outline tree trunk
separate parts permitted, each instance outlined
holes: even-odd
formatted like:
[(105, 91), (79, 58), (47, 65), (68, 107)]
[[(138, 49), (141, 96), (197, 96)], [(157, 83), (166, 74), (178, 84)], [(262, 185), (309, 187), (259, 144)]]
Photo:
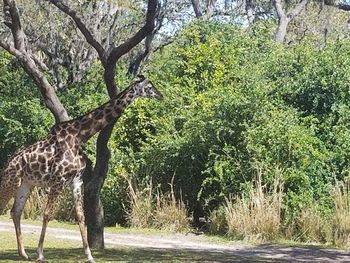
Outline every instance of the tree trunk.
[[(103, 235), (103, 230), (102, 233), (98, 231), (100, 229), (98, 226), (103, 225), (103, 207), (101, 210), (101, 203), (99, 198), (96, 198), (94, 185), (92, 181), (93, 179), (93, 165), (91, 161), (85, 156), (86, 163), (87, 161), (87, 166), (84, 172), (83, 178), (84, 184), (84, 203), (85, 221), (87, 226), (88, 236), (88, 242), (91, 248), (92, 244), (97, 248), (103, 248), (104, 244)], [(90, 216), (95, 214), (95, 213), (102, 216), (98, 217)], [(90, 233), (96, 233), (95, 235)], [(97, 231), (95, 228), (97, 227)]]
[(196, 18), (201, 18), (203, 15), (200, 4), (199, 0), (191, 0), (193, 9), (195, 13)]
[(111, 135), (113, 129), (113, 125), (110, 125), (101, 132), (98, 137), (97, 143), (96, 162), (94, 170), (91, 168), (86, 170), (84, 186), (84, 201), (86, 221), (88, 232), (88, 240), (90, 247), (95, 248), (104, 248), (104, 214), (103, 205), (100, 196), (102, 187), (108, 172), (108, 164), (110, 157), (110, 152), (107, 146), (108, 141)]
[(275, 35), (275, 41), (279, 43), (283, 43), (287, 34), (287, 28), (289, 23), (297, 16), (302, 12), (309, 0), (302, 0), (291, 10), (287, 13), (283, 8), (283, 4), (282, 1), (284, 0), (274, 0), (273, 3), (275, 7), (277, 13), (278, 19), (278, 24)]
[[(116, 120), (103, 129), (98, 136), (96, 147), (96, 161), (94, 169), (87, 169), (85, 176), (87, 180), (84, 183), (84, 205), (86, 216), (86, 223), (88, 231), (88, 241), (91, 248), (104, 248), (104, 215), (103, 204), (100, 197), (102, 187), (107, 176), (108, 170), (108, 165), (110, 157), (110, 151), (108, 147), (108, 142), (111, 136)], [(104, 74), (104, 79), (110, 99), (116, 96), (118, 92), (114, 79), (116, 72), (116, 63), (109, 63), (111, 64), (106, 64)]]
[(289, 19), (286, 17), (281, 17), (278, 24), (275, 35), (275, 41), (279, 43), (283, 43), (285, 39), (287, 32), (287, 27), (289, 23)]

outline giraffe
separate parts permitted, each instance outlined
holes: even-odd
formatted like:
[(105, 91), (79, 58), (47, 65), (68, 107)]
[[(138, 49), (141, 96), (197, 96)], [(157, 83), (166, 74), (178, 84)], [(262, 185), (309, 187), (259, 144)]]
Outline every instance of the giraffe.
[(138, 97), (162, 99), (162, 95), (147, 78), (140, 76), (139, 79), (132, 84), (114, 98), (97, 108), (78, 118), (57, 124), (52, 129), (48, 136), (44, 139), (17, 151), (9, 160), (0, 175), (0, 215), (4, 212), (6, 206), (10, 199), (14, 196), (14, 204), (11, 210), (11, 214), (16, 232), (18, 252), (21, 257), (26, 260), (30, 259), (26, 253), (23, 245), (20, 222), (23, 209), (27, 199), (35, 186), (40, 187), (49, 187), (48, 200), (44, 210), (42, 228), (37, 249), (38, 261), (44, 262), (43, 246), (46, 230), (49, 221), (53, 219), (53, 215), (61, 193), (65, 186), (71, 184), (75, 207), (76, 217), (78, 222), (85, 254), (87, 258), (87, 262), (94, 262), (88, 243), (81, 193), (82, 178), (82, 174), (86, 165), (81, 148), (92, 136), (120, 117), (126, 107), (130, 104)]

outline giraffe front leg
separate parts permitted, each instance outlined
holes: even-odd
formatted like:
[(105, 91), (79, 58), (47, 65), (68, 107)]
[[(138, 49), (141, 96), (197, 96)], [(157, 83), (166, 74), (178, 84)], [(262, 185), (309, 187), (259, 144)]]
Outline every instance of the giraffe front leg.
[(45, 260), (43, 252), (43, 245), (45, 237), (47, 226), (49, 221), (53, 219), (54, 215), (54, 213), (58, 204), (60, 194), (62, 193), (63, 185), (58, 185), (60, 186), (52, 186), (48, 196), (48, 199), (46, 207), (44, 212), (42, 228), (40, 237), (37, 250), (38, 259), (36, 259), (40, 262), (45, 262)]
[(16, 234), (17, 241), (18, 253), (24, 260), (30, 260), (30, 259), (26, 253), (24, 247), (22, 237), (20, 221), (22, 212), (23, 212), (24, 206), (32, 190), (32, 186), (31, 186), (27, 184), (23, 183), (18, 189), (15, 195), (15, 201), (13, 206), (11, 210), (11, 216), (14, 223)]
[(87, 236), (87, 230), (85, 224), (85, 219), (82, 201), (81, 187), (82, 183), (81, 179), (77, 177), (73, 181), (72, 188), (75, 207), (76, 217), (77, 221), (78, 221), (82, 239), (84, 251), (87, 258), (87, 262), (91, 263), (95, 262), (91, 254), (91, 251), (89, 247)]

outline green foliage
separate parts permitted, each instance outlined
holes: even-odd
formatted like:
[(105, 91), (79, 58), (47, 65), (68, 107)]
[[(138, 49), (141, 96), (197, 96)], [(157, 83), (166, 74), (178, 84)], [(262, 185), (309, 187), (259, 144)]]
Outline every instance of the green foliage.
[(0, 167), (7, 160), (8, 156), (21, 146), (29, 144), (45, 136), (49, 128), (53, 122), (53, 117), (40, 100), (40, 95), (36, 87), (23, 71), (16, 61), (11, 56), (4, 52), (0, 52), (0, 97), (1, 95), (0, 106)]
[(129, 109), (116, 129), (116, 147), (121, 151), (123, 162), (118, 163), (129, 173), (135, 174), (146, 183), (150, 178), (165, 189), (170, 177), (175, 176), (174, 186), (178, 196), (181, 194), (190, 211), (197, 212), (198, 202), (204, 211), (198, 211), (203, 215), (219, 207), (229, 195), (248, 191), (256, 166), (264, 168), (263, 182), (272, 187), (273, 176), (278, 169), (284, 177), (283, 219), (290, 223), (303, 209), (317, 201), (321, 215), (329, 215), (334, 207), (329, 193), (335, 177), (341, 179), (348, 175), (348, 122), (348, 59), (343, 56), (350, 51), (348, 40), (336, 41), (321, 49), (310, 41), (294, 46), (280, 46), (269, 40), (270, 32), (262, 23), (247, 32), (236, 26), (216, 22), (191, 24), (181, 35), (176, 42), (156, 55), (148, 66), (148, 73), (154, 82), (164, 94), (165, 100), (160, 103), (141, 100)]

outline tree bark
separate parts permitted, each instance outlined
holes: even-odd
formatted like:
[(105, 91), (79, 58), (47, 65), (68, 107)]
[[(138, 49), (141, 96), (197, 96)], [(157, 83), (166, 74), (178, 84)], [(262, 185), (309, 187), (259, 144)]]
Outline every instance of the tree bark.
[(201, 18), (203, 15), (202, 9), (200, 4), (199, 0), (191, 0), (193, 9), (195, 13), (196, 18)]
[(86, 223), (88, 231), (88, 241), (90, 246), (96, 248), (104, 248), (104, 214), (103, 205), (100, 197), (100, 193), (106, 177), (108, 170), (108, 164), (110, 157), (110, 152), (107, 146), (108, 141), (111, 135), (113, 128), (113, 123), (109, 127), (103, 130), (98, 137), (96, 148), (96, 164), (93, 170), (91, 166), (91, 168), (86, 170), (84, 176), (84, 205), (86, 217)]
[(283, 7), (282, 0), (274, 0), (274, 4), (277, 14), (278, 20), (278, 24), (275, 35), (275, 41), (279, 43), (283, 43), (285, 40), (287, 33), (288, 24), (293, 20), (302, 12), (308, 2), (308, 0), (301, 0), (291, 11), (287, 12), (283, 9)]
[(130, 63), (128, 69), (128, 74), (134, 76), (138, 75), (140, 71), (141, 63), (146, 60), (146, 59), (149, 55), (152, 49), (152, 45), (154, 38), (156, 32), (153, 32), (153, 33), (147, 36), (145, 42), (144, 50), (141, 51)]
[(205, 21), (210, 19), (214, 14), (215, 5), (217, 0), (208, 0), (206, 5), (205, 12), (204, 14), (200, 1), (201, 0), (191, 0), (192, 5), (196, 18), (199, 19), (205, 20)]
[(275, 41), (279, 43), (283, 43), (286, 37), (287, 33), (287, 27), (289, 23), (290, 22), (286, 16), (284, 16), (279, 18), (278, 24), (275, 35)]

